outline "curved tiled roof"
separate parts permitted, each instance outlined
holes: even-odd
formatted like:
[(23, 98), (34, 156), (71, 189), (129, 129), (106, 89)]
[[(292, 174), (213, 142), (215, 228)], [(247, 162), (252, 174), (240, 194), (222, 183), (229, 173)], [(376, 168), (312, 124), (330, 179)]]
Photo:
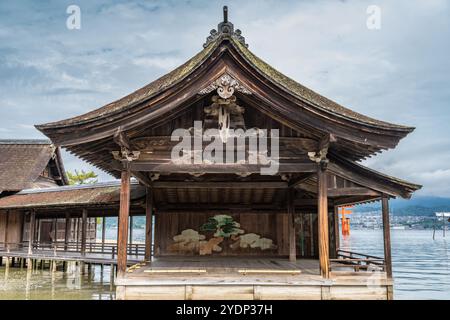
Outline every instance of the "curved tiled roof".
[(0, 140), (0, 193), (3, 191), (18, 191), (32, 187), (35, 181), (47, 166), (55, 151), (54, 147), (49, 140)]
[[(60, 187), (39, 189), (32, 189), (24, 190), (16, 194), (0, 198), (0, 209), (28, 208), (49, 207), (60, 207), (96, 205), (105, 205), (118, 204), (120, 197), (120, 182), (113, 182), (109, 183), (103, 183), (83, 185), (80, 186), (76, 185)], [(136, 183), (131, 183), (131, 201), (136, 200), (145, 196), (145, 188), (140, 186)]]
[(360, 124), (368, 125), (390, 130), (396, 130), (410, 132), (415, 128), (390, 123), (372, 118), (353, 111), (313, 91), (281, 73), (259, 58), (250, 51), (247, 46), (233, 36), (227, 35), (223, 35), (208, 44), (205, 48), (192, 58), (182, 65), (165, 75), (130, 94), (120, 99), (85, 114), (68, 119), (36, 126), (38, 129), (57, 128), (73, 125), (82, 124), (93, 121), (100, 118), (122, 112), (135, 105), (146, 100), (175, 85), (186, 78), (204, 62), (220, 45), (225, 40), (229, 40), (243, 58), (249, 63), (261, 74), (279, 87), (295, 97), (310, 104), (314, 108), (318, 109)]

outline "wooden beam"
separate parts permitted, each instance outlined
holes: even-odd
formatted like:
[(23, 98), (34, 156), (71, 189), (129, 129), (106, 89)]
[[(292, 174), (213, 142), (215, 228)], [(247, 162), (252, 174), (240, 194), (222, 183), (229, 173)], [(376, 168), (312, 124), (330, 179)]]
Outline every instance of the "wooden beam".
[(334, 199), (334, 204), (337, 205), (342, 206), (347, 205), (353, 205), (367, 203), (367, 202), (379, 200), (382, 197), (378, 196), (353, 196), (349, 197), (342, 198), (336, 199)]
[(325, 155), (328, 151), (328, 148), (329, 150), (331, 144), (337, 141), (336, 137), (332, 134), (327, 134), (319, 141), (318, 145), (318, 149), (317, 152), (323, 151)]
[[(295, 199), (294, 203), (296, 207), (307, 206), (317, 206), (318, 203), (317, 198), (313, 198), (315, 199)], [(333, 205), (333, 200), (331, 199), (328, 200), (328, 205), (331, 206)]]
[(318, 226), (319, 258), (320, 270), (322, 277), (329, 278), (329, 242), (328, 217), (327, 180), (326, 171), (323, 164), (319, 162), (318, 167)]
[[(400, 196), (408, 199), (408, 194), (397, 188), (390, 186), (386, 183), (380, 182), (375, 179), (373, 172), (371, 175), (364, 175), (358, 172), (362, 169), (356, 165), (351, 165), (355, 168), (347, 168), (343, 165), (336, 161), (328, 163), (328, 170), (337, 176), (341, 177), (359, 185), (368, 186), (380, 192), (385, 193), (391, 196)], [(371, 173), (368, 170), (367, 172), (369, 174)]]
[(307, 173), (295, 179), (290, 180), (289, 183), (289, 187), (295, 188), (296, 187), (304, 182), (310, 178), (315, 174), (313, 173)]
[(392, 278), (392, 266), (391, 249), (390, 232), (389, 209), (389, 198), (385, 193), (382, 197), (382, 216), (383, 224), (384, 246), (384, 254), (386, 269), (386, 273), (388, 278)]
[(287, 202), (288, 214), (289, 246), (289, 259), (292, 263), (296, 261), (296, 242), (295, 233), (294, 212), (294, 205), (293, 201), (294, 195), (295, 190), (291, 188), (291, 189), (288, 190)]
[(353, 196), (381, 196), (381, 193), (367, 188), (361, 187), (346, 187), (344, 188), (328, 188), (328, 197), (334, 197)]
[(34, 241), (35, 231), (36, 214), (35, 210), (32, 210), (31, 213), (30, 217), (29, 232), (29, 237), (28, 250), (28, 254), (31, 255), (32, 253), (32, 246)]
[[(143, 136), (145, 137), (130, 138), (131, 143), (135, 149), (142, 151), (143, 154), (163, 150), (170, 150), (180, 142), (176, 141), (172, 141), (170, 136)], [(318, 147), (318, 141), (310, 138), (298, 137), (279, 137), (280, 150), (284, 148), (292, 150), (300, 150), (304, 152), (313, 151), (317, 151)], [(191, 140), (191, 146), (195, 138), (192, 136), (186, 136), (188, 137), (183, 137), (183, 141)], [(246, 140), (246, 150), (248, 150), (248, 140)], [(203, 142), (203, 146), (209, 144), (209, 142)]]
[[(133, 161), (131, 164), (131, 169), (133, 172), (137, 171), (163, 173), (169, 174), (178, 173), (226, 173), (234, 174), (239, 173), (260, 173), (262, 168), (267, 167), (267, 166), (255, 164), (176, 164), (169, 162), (161, 163), (138, 161)], [(278, 173), (316, 172), (316, 164), (312, 163), (281, 163), (278, 169)], [(120, 171), (120, 163), (117, 161), (112, 163), (113, 168)]]
[(119, 220), (118, 233), (118, 242), (117, 247), (118, 251), (117, 258), (117, 265), (118, 277), (123, 277), (125, 274), (127, 266), (127, 249), (128, 227), (128, 221), (130, 205), (130, 177), (131, 175), (129, 166), (128, 165), (121, 171), (121, 179), (120, 202)]
[(83, 209), (82, 213), (81, 230), (81, 255), (84, 257), (86, 254), (86, 247), (87, 229), (87, 217), (88, 213), (87, 209)]
[(113, 137), (114, 142), (121, 147), (131, 151), (131, 144), (128, 138), (125, 133), (121, 130), (121, 127), (119, 127)]
[(222, 182), (194, 182), (162, 181), (154, 181), (153, 184), (153, 188), (157, 189), (170, 188), (198, 189), (218, 189), (216, 188), (225, 189), (286, 189), (288, 186), (287, 182)]
[(146, 215), (146, 221), (145, 242), (145, 261), (151, 261), (152, 238), (153, 220), (153, 201), (154, 203), (153, 194), (153, 189), (151, 188), (147, 188), (146, 201), (146, 209), (145, 207)]
[(255, 204), (213, 203), (158, 203), (158, 212), (171, 211), (191, 211), (192, 213), (199, 212), (215, 210), (232, 210), (236, 212), (240, 212), (253, 210), (263, 212), (276, 212), (286, 214), (287, 210), (286, 205), (286, 202), (281, 203), (265, 204)]
[(145, 186), (149, 187), (152, 183), (151, 179), (144, 173), (133, 171), (132, 174), (139, 182)]

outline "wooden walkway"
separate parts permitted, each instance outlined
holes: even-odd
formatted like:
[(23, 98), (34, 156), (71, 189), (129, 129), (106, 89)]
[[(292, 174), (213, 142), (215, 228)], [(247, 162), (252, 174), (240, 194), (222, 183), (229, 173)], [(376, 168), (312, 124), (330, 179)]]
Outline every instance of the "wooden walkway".
[[(66, 261), (83, 262), (89, 264), (110, 264), (117, 265), (117, 246), (114, 244), (88, 243), (86, 246), (84, 253), (82, 253), (80, 243), (74, 243), (67, 244), (61, 243), (54, 243), (52, 244), (34, 244), (31, 255), (29, 253), (27, 244), (20, 244), (4, 246), (0, 247), (0, 257), (11, 258), (39, 260), (54, 261)], [(140, 243), (135, 245), (130, 245), (128, 249), (128, 259), (127, 264), (132, 265), (144, 260), (144, 248)]]
[[(60, 261), (72, 261), (89, 263), (94, 264), (117, 264), (117, 260), (112, 258), (110, 254), (92, 253), (87, 253), (83, 256), (78, 252), (73, 252), (69, 251), (65, 252), (58, 252), (55, 256), (53, 251), (49, 250), (42, 250), (36, 251), (29, 255), (27, 251), (11, 250), (10, 252), (0, 251), (0, 257), (7, 258), (19, 258), (39, 260)], [(144, 260), (142, 256), (128, 255), (128, 265), (133, 265)]]

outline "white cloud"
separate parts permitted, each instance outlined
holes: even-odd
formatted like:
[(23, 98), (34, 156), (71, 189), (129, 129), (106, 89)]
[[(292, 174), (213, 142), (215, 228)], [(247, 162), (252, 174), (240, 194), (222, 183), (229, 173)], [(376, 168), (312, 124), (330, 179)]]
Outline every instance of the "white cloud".
[(180, 59), (171, 57), (140, 57), (133, 60), (133, 63), (138, 66), (149, 67), (156, 67), (164, 70), (169, 71), (175, 68), (183, 62)]
[[(448, 102), (450, 98), (450, 62), (448, 58), (450, 33), (449, 2), (444, 0), (380, 0), (376, 2), (382, 8), (382, 28), (378, 31), (371, 31), (366, 28), (367, 8), (373, 1), (285, 1), (265, 0), (244, 1), (228, 0), (229, 16), (235, 27), (241, 29), (253, 52), (284, 73), (314, 90), (354, 110), (382, 120), (416, 126), (417, 130), (401, 142), (396, 150), (391, 150), (365, 162), (375, 169), (425, 185), (422, 194), (450, 196), (450, 189), (447, 185), (450, 168), (450, 114)], [(43, 138), (40, 133), (31, 129), (30, 124), (44, 123), (77, 115), (99, 107), (141, 87), (182, 63), (199, 51), (211, 28), (215, 28), (221, 17), (222, 2), (218, 1), (137, 1), (105, 0), (98, 2), (79, 0), (78, 4), (82, 11), (82, 30), (69, 32), (65, 25), (65, 7), (54, 3), (36, 6), (32, 1), (13, 1), (0, 3), (0, 138)], [(87, 165), (73, 158), (67, 158), (69, 168), (83, 168)]]

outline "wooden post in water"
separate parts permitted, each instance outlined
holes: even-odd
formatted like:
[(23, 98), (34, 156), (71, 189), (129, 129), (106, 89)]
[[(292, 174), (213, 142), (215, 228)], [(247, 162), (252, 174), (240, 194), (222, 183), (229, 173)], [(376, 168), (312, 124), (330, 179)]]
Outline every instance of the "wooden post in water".
[(383, 194), (382, 199), (382, 216), (383, 224), (384, 246), (384, 254), (386, 269), (386, 273), (388, 278), (392, 278), (392, 264), (391, 251), (390, 232), (389, 209), (389, 199), (387, 195)]
[(106, 224), (106, 217), (103, 217), (102, 220), (102, 239), (101, 237), (102, 243), (102, 254), (104, 250), (105, 240)]
[(65, 227), (64, 244), (64, 250), (66, 251), (68, 250), (68, 246), (70, 230), (70, 213), (68, 212), (66, 212), (65, 217)]
[(52, 240), (53, 244), (56, 244), (57, 240), (57, 227), (58, 223), (57, 222), (57, 218), (54, 218), (52, 222), (53, 234), (53, 238)]
[(114, 284), (114, 264), (111, 263), (110, 266), (110, 290), (111, 292)]
[(153, 189), (149, 187), (146, 190), (146, 206), (145, 210), (146, 214), (146, 222), (145, 243), (145, 261), (151, 261), (152, 240), (153, 218)]
[(35, 233), (34, 231), (35, 227), (35, 223), (36, 219), (35, 218), (35, 214), (36, 214), (34, 210), (32, 210), (31, 213), (30, 217), (29, 232), (29, 236), (28, 251), (28, 255), (31, 255), (32, 253), (33, 244), (34, 240)]
[(319, 256), (320, 270), (322, 277), (329, 278), (329, 249), (328, 210), (327, 187), (326, 162), (327, 161), (323, 160), (318, 164), (317, 183), (318, 181), (318, 228)]
[(79, 245), (79, 218), (77, 217), (78, 218), (74, 218), (74, 234), (75, 246), (75, 250), (78, 251)]
[[(85, 255), (86, 257), (86, 243), (87, 223), (87, 209), (83, 209), (82, 211), (81, 228), (81, 255), (84, 260)], [(85, 274), (85, 263), (83, 259), (80, 264), (81, 274)]]
[(289, 243), (289, 260), (292, 262), (296, 262), (296, 242), (295, 233), (294, 212), (294, 194), (295, 190), (293, 188), (289, 188), (287, 191), (287, 201), (288, 217), (288, 221)]
[(82, 214), (82, 219), (81, 238), (81, 256), (84, 257), (85, 257), (86, 253), (86, 245), (87, 227), (87, 217), (88, 213), (87, 209), (83, 209)]
[(128, 228), (128, 222), (130, 202), (130, 169), (129, 162), (123, 160), (124, 168), (121, 173), (121, 181), (120, 200), (119, 223), (118, 227), (117, 258), (117, 265), (118, 277), (124, 276), (126, 271), (127, 265), (127, 250)]
[(442, 213), (443, 225), (443, 235), (444, 239), (446, 235), (446, 224), (445, 215), (446, 214)]
[(8, 247), (8, 232), (9, 228), (8, 223), (9, 225), (9, 210), (7, 210), (5, 216), (6, 216), (4, 237), (4, 242), (6, 247)]

